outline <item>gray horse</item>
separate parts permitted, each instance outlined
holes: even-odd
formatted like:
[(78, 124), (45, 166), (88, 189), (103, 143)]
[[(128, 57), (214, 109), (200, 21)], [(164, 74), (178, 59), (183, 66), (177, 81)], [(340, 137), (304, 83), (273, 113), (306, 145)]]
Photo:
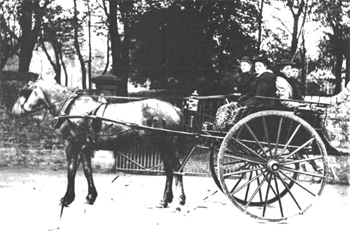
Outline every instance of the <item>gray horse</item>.
[(56, 125), (66, 143), (67, 171), (68, 183), (66, 192), (61, 201), (62, 206), (67, 206), (75, 200), (75, 192), (74, 185), (76, 172), (81, 161), (88, 186), (87, 204), (93, 204), (98, 196), (93, 180), (91, 162), (92, 151), (97, 149), (116, 150), (134, 145), (135, 143), (147, 141), (157, 141), (166, 174), (166, 183), (164, 193), (159, 207), (167, 207), (173, 200), (172, 184), (174, 176), (179, 196), (178, 200), (180, 205), (185, 204), (185, 197), (182, 180), (182, 175), (172, 173), (180, 168), (178, 154), (181, 146), (179, 136), (163, 132), (134, 128), (118, 122), (126, 122), (146, 126), (171, 130), (181, 131), (183, 127), (183, 116), (180, 109), (166, 102), (154, 99), (150, 99), (125, 103), (110, 103), (82, 92), (77, 92), (52, 81), (41, 78), (24, 86), (12, 110), (13, 114), (20, 116), (42, 108), (48, 109), (53, 116), (85, 116), (92, 115), (116, 121), (112, 122), (97, 118), (60, 118)]

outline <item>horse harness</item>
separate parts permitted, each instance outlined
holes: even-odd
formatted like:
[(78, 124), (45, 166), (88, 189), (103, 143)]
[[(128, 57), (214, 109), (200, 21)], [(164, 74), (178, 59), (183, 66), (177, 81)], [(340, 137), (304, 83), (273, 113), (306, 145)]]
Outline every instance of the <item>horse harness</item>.
[[(135, 130), (136, 129), (131, 128), (117, 134), (98, 134), (101, 130), (102, 120), (98, 118), (93, 118), (91, 125), (92, 129), (89, 128), (89, 126), (84, 127), (73, 122), (68, 118), (59, 118), (59, 117), (63, 116), (67, 116), (69, 115), (68, 111), (74, 102), (79, 97), (85, 94), (83, 91), (77, 90), (71, 94), (62, 107), (59, 114), (57, 122), (55, 123), (54, 128), (57, 129), (61, 127), (66, 119), (70, 127), (77, 129), (82, 128), (87, 131), (87, 137), (89, 141), (93, 144), (97, 142), (98, 137), (107, 136), (114, 136), (126, 133), (127, 132)], [(102, 109), (101, 117), (103, 117), (107, 107), (110, 103), (105, 98), (103, 93), (98, 98), (99, 105), (93, 110), (87, 113), (86, 112), (86, 117), (92, 116), (96, 116), (98, 112)], [(113, 124), (106, 127), (109, 128), (113, 126)]]

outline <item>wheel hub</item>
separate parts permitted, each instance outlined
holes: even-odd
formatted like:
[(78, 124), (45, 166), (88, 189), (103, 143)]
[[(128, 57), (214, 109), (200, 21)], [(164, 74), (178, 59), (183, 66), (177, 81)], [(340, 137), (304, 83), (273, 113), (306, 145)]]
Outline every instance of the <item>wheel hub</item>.
[(269, 172), (274, 173), (279, 171), (280, 167), (279, 163), (275, 160), (270, 160), (267, 165), (267, 168)]

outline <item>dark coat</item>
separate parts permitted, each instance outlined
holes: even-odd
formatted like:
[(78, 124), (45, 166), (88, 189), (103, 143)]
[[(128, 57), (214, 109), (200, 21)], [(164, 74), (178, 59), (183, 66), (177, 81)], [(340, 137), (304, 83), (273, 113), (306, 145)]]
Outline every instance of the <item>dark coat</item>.
[(271, 100), (257, 99), (256, 96), (272, 97), (276, 98), (276, 78), (277, 76), (271, 72), (265, 72), (260, 75), (261, 76), (256, 77), (252, 84), (254, 86), (253, 87), (252, 91), (245, 95), (239, 98), (238, 103), (245, 106), (252, 106), (266, 108), (272, 108), (276, 106), (276, 102), (275, 100)]
[(304, 90), (302, 84), (296, 79), (289, 78), (288, 80), (287, 78), (287, 80), (292, 87), (293, 89), (293, 99), (301, 100), (305, 99), (303, 98), (304, 94)]
[(254, 89), (253, 84), (253, 82), (255, 78), (255, 74), (254, 74), (250, 72), (243, 72), (245, 73), (241, 73), (239, 77), (239, 81), (237, 85), (238, 90), (236, 90), (242, 94), (240, 95), (246, 95), (250, 93)]

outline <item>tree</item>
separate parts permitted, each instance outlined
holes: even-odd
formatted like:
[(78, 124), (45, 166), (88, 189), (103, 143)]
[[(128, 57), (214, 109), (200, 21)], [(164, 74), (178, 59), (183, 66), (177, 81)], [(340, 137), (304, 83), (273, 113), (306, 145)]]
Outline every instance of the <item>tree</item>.
[(85, 89), (86, 89), (86, 71), (85, 62), (82, 54), (80, 49), (79, 34), (79, 29), (81, 25), (79, 24), (78, 15), (77, 4), (77, 0), (73, 0), (74, 4), (73, 24), (74, 34), (74, 46), (80, 63), (82, 76), (82, 88)]
[(262, 22), (263, 14), (264, 4), (264, 0), (260, 0), (259, 10), (258, 21), (258, 35), (257, 50), (260, 51), (261, 49), (262, 33)]
[[(332, 67), (336, 78), (336, 86), (335, 93), (339, 93), (341, 89), (341, 81), (342, 67), (344, 58), (347, 58), (347, 62), (350, 60), (349, 55), (349, 49), (350, 29), (348, 25), (349, 19), (348, 13), (350, 9), (350, 4), (348, 1), (336, 0), (329, 1), (324, 1), (320, 2), (315, 9), (314, 13), (315, 19), (321, 21), (323, 25), (330, 28), (332, 32), (326, 32), (324, 40), (321, 45), (322, 51), (319, 62), (325, 66)], [(349, 72), (350, 66), (347, 66), (347, 83), (349, 79)], [(331, 59), (324, 59), (329, 58)]]
[(45, 0), (42, 6), (40, 6), (40, 1), (23, 0), (22, 1), (19, 7), (19, 24), (21, 28), (22, 33), (19, 39), (20, 46), (19, 61), (19, 71), (28, 72), (30, 64), (32, 57), (32, 53), (37, 42), (38, 37), (40, 33), (42, 21), (45, 9), (50, 4), (52, 0)]
[(257, 48), (253, 36), (252, 29), (256, 28), (255, 18), (251, 16), (256, 14), (256, 7), (247, 2), (233, 1), (176, 1), (167, 3), (151, 2), (141, 10), (135, 19), (135, 23), (132, 28), (133, 43), (132, 58), (132, 71), (131, 78), (133, 82), (143, 83), (150, 79), (152, 88), (182, 89), (188, 94), (196, 89), (202, 94), (211, 93), (221, 93), (220, 82), (220, 73), (228, 66), (238, 64), (238, 60), (242, 55), (253, 54)]
[(3, 14), (0, 14), (0, 69), (1, 71), (4, 67), (8, 58), (10, 58), (15, 51), (15, 46), (18, 40), (18, 39), (17, 35), (10, 30), (8, 26), (5, 18)]
[(304, 13), (303, 22), (301, 26), (300, 27), (302, 29), (305, 22), (307, 9), (308, 3), (307, 5), (307, 0), (297, 0), (287, 0), (286, 4), (293, 16), (293, 28), (292, 32), (291, 49), (291, 53), (293, 56), (296, 52), (298, 47), (299, 35), (300, 35), (299, 31), (299, 23), (301, 15)]
[[(124, 0), (124, 1), (109, 1), (109, 14), (108, 18), (109, 24), (109, 31), (111, 43), (112, 62), (112, 66), (113, 74), (115, 75), (123, 81), (121, 94), (127, 94), (127, 86), (129, 70), (129, 63), (130, 59), (129, 55), (130, 45), (130, 29), (132, 22), (132, 17), (133, 13), (134, 5), (133, 1)], [(122, 25), (123, 29), (123, 33), (121, 34), (119, 33), (118, 28), (119, 25)]]

